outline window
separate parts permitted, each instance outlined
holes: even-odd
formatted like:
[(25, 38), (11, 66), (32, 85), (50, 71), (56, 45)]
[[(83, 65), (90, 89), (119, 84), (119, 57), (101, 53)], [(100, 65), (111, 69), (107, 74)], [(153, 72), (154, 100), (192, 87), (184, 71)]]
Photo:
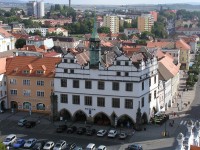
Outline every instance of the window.
[(104, 82), (102, 81), (98, 81), (98, 89), (103, 90), (104, 90)]
[(38, 86), (44, 86), (44, 81), (40, 80), (38, 80), (36, 84)]
[(120, 62), (121, 61), (116, 61), (116, 65), (121, 65)]
[(142, 90), (144, 90), (144, 80), (142, 83)]
[(36, 93), (38, 97), (44, 97), (44, 91), (37, 91)]
[(42, 70), (38, 70), (37, 69), (36, 74), (44, 74), (44, 71)]
[(78, 95), (74, 95), (72, 96), (73, 104), (80, 104), (80, 96)]
[(97, 97), (97, 106), (101, 107), (105, 107), (105, 98), (103, 97)]
[(30, 90), (23, 90), (23, 95), (26, 96), (30, 96), (31, 92)]
[(142, 105), (141, 107), (144, 107), (144, 97), (142, 97), (142, 103), (141, 101)]
[(70, 73), (73, 74), (74, 74), (74, 69), (70, 69)]
[(30, 80), (23, 80), (23, 85), (30, 85)]
[(89, 81), (85, 81), (85, 88), (87, 89), (91, 89), (92, 88), (92, 84), (91, 83), (93, 82)]
[(74, 63), (74, 59), (72, 59), (71, 58), (70, 63)]
[(156, 99), (156, 89), (154, 92), (154, 99)]
[(64, 59), (64, 63), (67, 63), (67, 59)]
[(125, 66), (128, 66), (129, 64), (129, 62), (127, 61), (125, 61)]
[(156, 76), (154, 76), (154, 84), (156, 84)]
[(92, 106), (92, 97), (90, 96), (85, 96), (85, 105)]
[(151, 85), (151, 77), (149, 80), (149, 88)]
[(23, 70), (23, 74), (29, 74), (31, 72), (28, 70)]
[(73, 88), (79, 88), (79, 80), (73, 80)]
[(68, 69), (64, 69), (64, 73), (68, 73)]
[(36, 105), (37, 109), (38, 110), (45, 110), (45, 105), (41, 103), (39, 103)]
[(118, 76), (121, 76), (121, 72), (116, 72), (117, 77)]
[(68, 103), (68, 95), (66, 94), (61, 94), (60, 97), (60, 102), (63, 103)]
[(126, 91), (133, 91), (133, 84), (131, 83), (126, 83)]
[(67, 87), (67, 79), (61, 79), (61, 87)]
[(112, 98), (112, 107), (116, 108), (120, 108), (120, 99), (118, 98)]
[(112, 89), (116, 91), (119, 91), (119, 82), (113, 82), (112, 85)]
[(31, 108), (31, 103), (27, 102), (24, 102), (23, 105), (23, 109), (25, 109), (30, 110)]
[(129, 73), (127, 72), (125, 72), (125, 76), (129, 76)]
[(16, 79), (10, 79), (10, 84), (11, 84), (15, 85), (16, 83)]
[(129, 109), (133, 109), (133, 100), (131, 99), (125, 99), (125, 108)]
[(13, 95), (17, 95), (17, 90), (13, 90), (15, 89), (11, 90), (10, 89), (10, 94)]
[(151, 92), (149, 95), (149, 104), (151, 101)]

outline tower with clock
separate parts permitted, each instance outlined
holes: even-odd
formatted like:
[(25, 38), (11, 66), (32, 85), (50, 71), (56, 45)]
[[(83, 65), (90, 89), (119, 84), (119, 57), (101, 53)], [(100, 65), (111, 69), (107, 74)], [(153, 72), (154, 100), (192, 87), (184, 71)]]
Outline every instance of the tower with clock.
[(97, 26), (96, 19), (96, 15), (94, 15), (94, 25), (92, 35), (90, 39), (89, 51), (90, 53), (90, 69), (97, 69), (99, 68), (100, 56), (101, 47), (100, 46), (100, 41), (99, 36), (97, 32)]

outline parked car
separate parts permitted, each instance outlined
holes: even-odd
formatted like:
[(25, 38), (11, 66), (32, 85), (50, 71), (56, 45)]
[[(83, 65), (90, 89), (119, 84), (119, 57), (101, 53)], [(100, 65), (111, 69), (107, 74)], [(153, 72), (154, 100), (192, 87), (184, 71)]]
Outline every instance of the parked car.
[(17, 139), (15, 143), (13, 144), (13, 148), (20, 148), (24, 146), (25, 142), (25, 140), (23, 139)]
[(27, 120), (25, 119), (20, 119), (18, 122), (18, 126), (24, 126), (26, 124)]
[(57, 133), (61, 133), (65, 131), (67, 129), (67, 125), (59, 125), (56, 130)]
[(121, 132), (119, 135), (119, 139), (125, 139), (127, 136), (128, 135), (124, 132)]
[(112, 129), (112, 131), (111, 129), (108, 133), (108, 137), (112, 138), (116, 137), (117, 133), (117, 131)]
[(34, 121), (27, 121), (25, 124), (26, 129), (27, 128), (31, 128), (35, 126), (36, 126), (36, 122)]
[(83, 150), (83, 148), (79, 146), (77, 146), (73, 149), (76, 150)]
[(102, 129), (97, 132), (97, 136), (102, 137), (107, 133), (107, 130), (104, 130)]
[(70, 143), (72, 144), (68, 144), (66, 150), (74, 150), (74, 149), (76, 146), (76, 144), (74, 143)]
[(54, 147), (53, 150), (62, 150), (66, 149), (67, 145), (66, 141), (62, 140), (61, 140), (57, 142)]
[(91, 128), (87, 128), (86, 131), (86, 135), (91, 136), (95, 134), (96, 132), (96, 130)]
[(9, 134), (3, 142), (3, 144), (7, 146), (8, 144), (10, 146), (11, 145), (16, 141), (17, 137), (15, 134), (10, 134), (10, 136)]
[(107, 150), (106, 146), (102, 145), (100, 145), (97, 150)]
[(141, 146), (137, 144), (132, 144), (127, 146), (129, 147), (126, 149), (131, 150), (143, 150), (142, 146)]
[(33, 147), (32, 150), (42, 150), (45, 144), (45, 141), (37, 141)]
[(54, 142), (53, 141), (49, 141), (44, 145), (43, 149), (46, 150), (52, 150), (54, 146)]
[(31, 138), (27, 140), (24, 145), (24, 148), (30, 148), (34, 146), (37, 141), (37, 139), (33, 138)]
[(86, 150), (95, 150), (96, 149), (96, 145), (93, 143), (89, 143), (86, 148)]
[(77, 128), (76, 126), (72, 126), (67, 129), (67, 133), (72, 133), (76, 132)]
[(79, 134), (84, 134), (86, 132), (86, 128), (84, 127), (80, 127), (78, 128), (76, 133)]

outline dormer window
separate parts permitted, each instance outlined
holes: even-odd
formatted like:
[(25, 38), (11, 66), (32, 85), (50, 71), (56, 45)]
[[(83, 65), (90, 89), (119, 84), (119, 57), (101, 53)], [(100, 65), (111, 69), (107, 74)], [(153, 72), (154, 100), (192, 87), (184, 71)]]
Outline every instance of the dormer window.
[(129, 64), (129, 62), (127, 61), (125, 61), (125, 66), (128, 66)]
[(116, 61), (116, 65), (121, 65), (120, 62), (121, 61)]
[(23, 74), (29, 74), (30, 72), (30, 70), (25, 70), (24, 69)]
[(37, 69), (36, 74), (44, 74), (44, 71), (42, 70), (38, 70)]

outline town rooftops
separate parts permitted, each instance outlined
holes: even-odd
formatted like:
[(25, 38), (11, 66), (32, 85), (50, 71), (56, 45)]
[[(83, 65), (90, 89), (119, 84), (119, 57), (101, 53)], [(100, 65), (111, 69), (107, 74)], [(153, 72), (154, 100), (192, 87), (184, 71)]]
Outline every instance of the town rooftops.
[(54, 37), (49, 37), (53, 39), (53, 41), (57, 41), (58, 39), (58, 41), (67, 42), (75, 42), (77, 40), (75, 38), (71, 37), (56, 37), (52, 36)]
[(0, 68), (0, 74), (2, 74), (6, 72), (6, 58), (0, 58), (0, 65), (1, 63)]
[(4, 29), (0, 27), (0, 35), (1, 35), (6, 38), (13, 37), (13, 36)]
[(22, 56), (17, 56), (12, 58), (7, 58), (6, 65), (6, 75), (16, 76), (41, 77), (45, 77), (50, 78), (54, 77), (55, 71), (55, 65), (61, 62), (61, 58), (53, 57), (43, 57), (28, 56), (30, 57)]

